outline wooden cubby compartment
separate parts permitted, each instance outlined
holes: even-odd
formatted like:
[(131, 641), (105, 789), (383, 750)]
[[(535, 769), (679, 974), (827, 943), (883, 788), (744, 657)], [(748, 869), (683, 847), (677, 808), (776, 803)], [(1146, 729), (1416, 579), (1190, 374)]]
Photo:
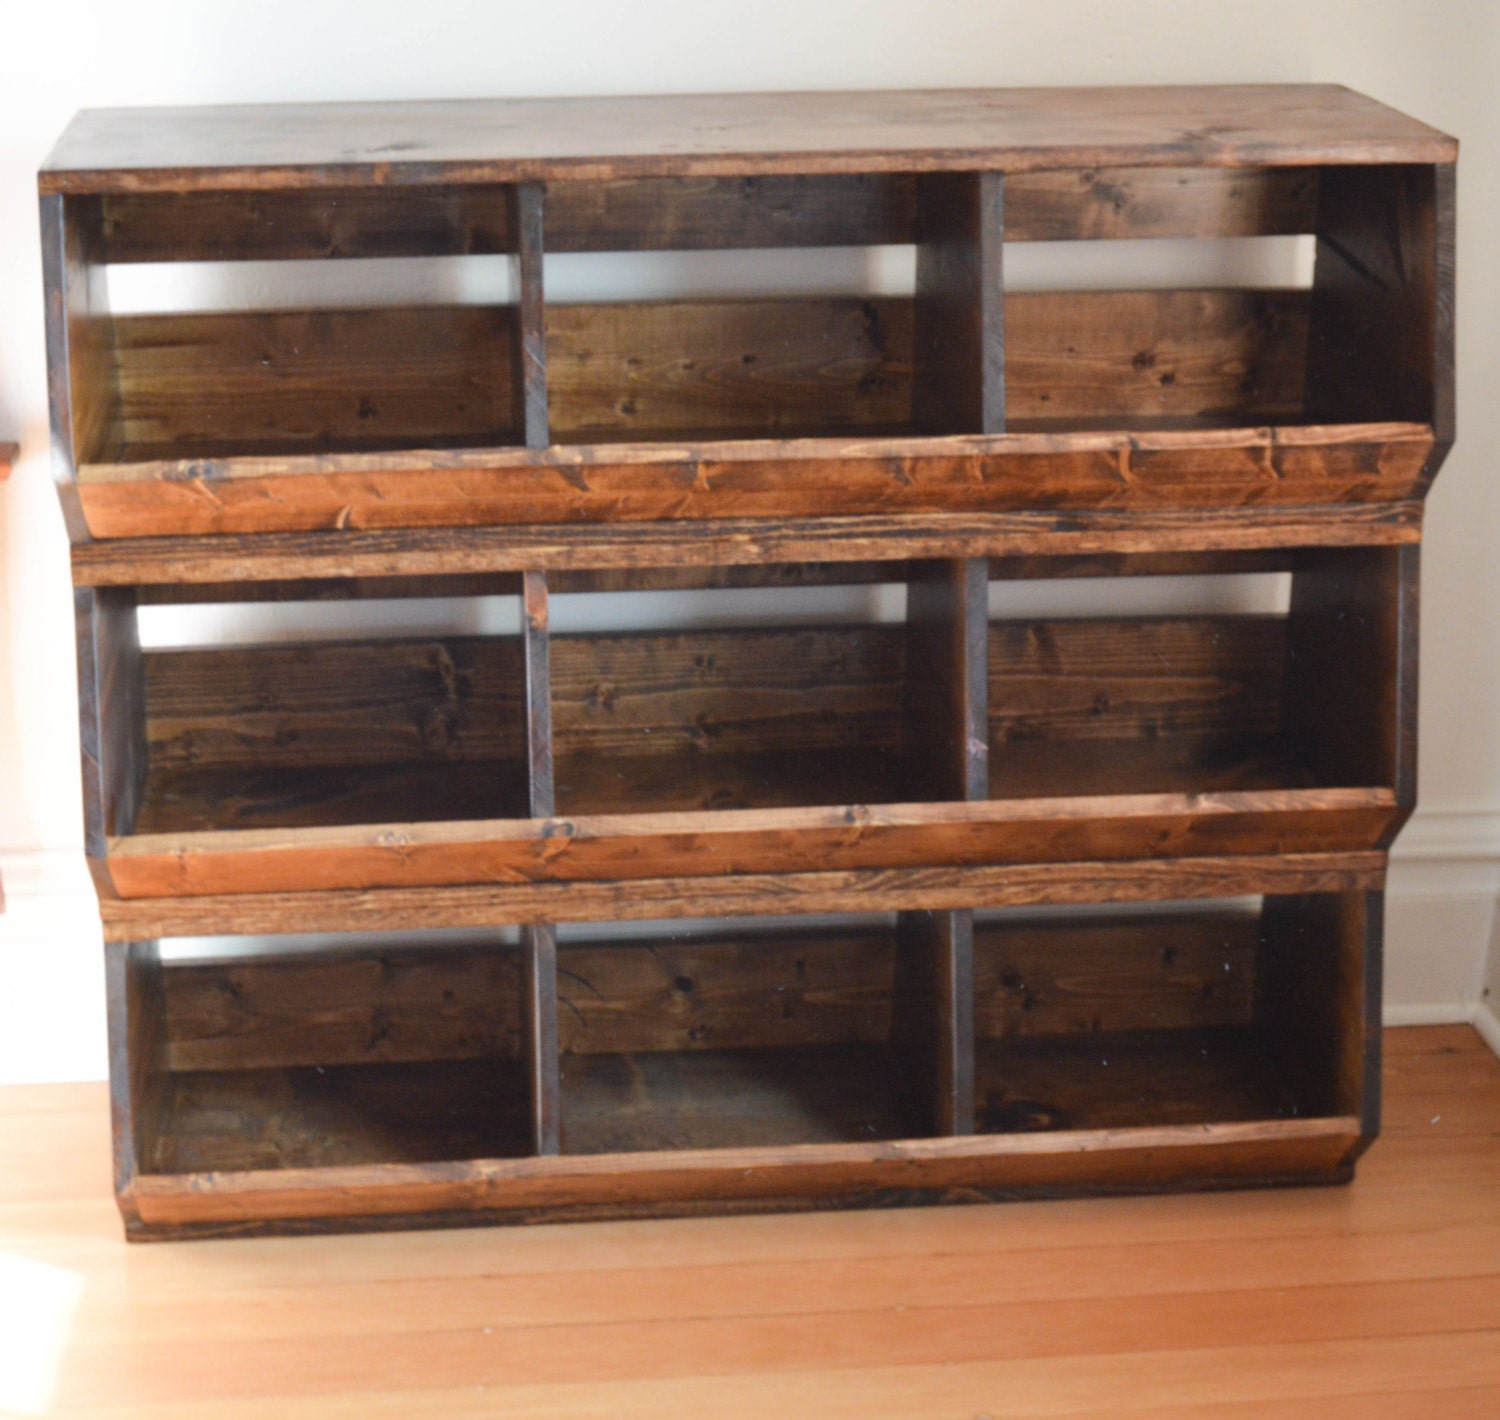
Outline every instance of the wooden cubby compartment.
[(1378, 966), (1369, 956), (1379, 908), (1355, 894), (1167, 904), (1126, 913), (978, 914), (974, 930), (975, 1131), (979, 1134), (1206, 1126), (1217, 1122), (1360, 1116), (1379, 1091), (1362, 1047)]
[[(498, 186), (388, 190), (119, 194), (68, 204), (67, 240), (79, 261), (98, 270), (147, 264), (165, 267), (208, 305), (208, 309), (112, 312), (98, 293), (87, 374), (80, 370), (77, 457), (81, 463), (139, 465), (245, 457), (294, 458), (343, 453), (525, 445), (525, 387), (519, 291), (525, 204), (517, 186)], [(511, 300), (463, 301), (464, 271), (487, 258), (507, 259), (514, 272), (508, 282), (491, 272), (488, 287), (510, 287)], [(329, 263), (353, 258), (374, 269), (361, 281), (383, 304), (340, 302)], [(277, 276), (240, 263), (278, 263), (298, 261), (306, 303), (289, 305), (263, 295)], [(435, 284), (452, 292), (448, 301), (414, 299), (412, 289)], [(437, 280), (419, 275), (424, 259), (445, 258), (450, 264)], [(215, 308), (215, 284), (236, 292), (226, 308)]]
[[(828, 620), (791, 580), (798, 568), (768, 569), (784, 585), (717, 593), (716, 611), (707, 624), (692, 624), (703, 604), (671, 591), (640, 593), (627, 610), (612, 615), (610, 594), (592, 594), (585, 606), (567, 592), (549, 597), (551, 623), (590, 629), (552, 632), (549, 652), (556, 811), (561, 816), (881, 804), (941, 800), (953, 792), (935, 762), (942, 730), (936, 709), (944, 688), (932, 680), (924, 643), (931, 630), (915, 612), (926, 579), (942, 582), (945, 569), (890, 565), (844, 569), (834, 565), (801, 569), (800, 581), (837, 596), (838, 619)], [(621, 616), (664, 629), (630, 629)], [(882, 593), (893, 613), (881, 615)]]
[[(1363, 791), (1371, 812), (1409, 807), (1411, 766), (1400, 717), (1401, 696), (1409, 694), (1418, 580), (1415, 554), (1398, 548), (1354, 548), (1180, 558), (1057, 559), (997, 559), (991, 566), (987, 652), (989, 797), (1008, 798), (1287, 791), (1289, 803), (1312, 809), (1327, 801), (1321, 790)], [(1152, 584), (1177, 604), (1169, 613), (1103, 616), (1112, 586), (1140, 594)], [(1037, 616), (1025, 608), (1039, 596), (1071, 602), (1070, 614)], [(1098, 575), (1127, 574), (1131, 583), (1090, 585)]]

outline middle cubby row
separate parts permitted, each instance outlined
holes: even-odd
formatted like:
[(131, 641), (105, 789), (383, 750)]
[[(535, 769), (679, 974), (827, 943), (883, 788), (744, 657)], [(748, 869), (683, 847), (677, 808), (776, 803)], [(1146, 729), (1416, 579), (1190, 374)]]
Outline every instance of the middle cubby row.
[[(90, 846), (123, 897), (526, 881), (847, 869), (1363, 849), (1385, 844), (1410, 805), (1411, 748), (1404, 734), (1416, 585), (1414, 548), (1355, 547), (1266, 553), (865, 564), (272, 584), (257, 588), (290, 632), (238, 644), (151, 643), (158, 603), (197, 598), (216, 617), (213, 587), (80, 590), (81, 674), (97, 710), (85, 724), (86, 786), (105, 834)], [(439, 593), (457, 593), (461, 633), (418, 634)], [(359, 597), (386, 610), (388, 635), (348, 636)], [(299, 629), (287, 607), (300, 605), (323, 630)]]

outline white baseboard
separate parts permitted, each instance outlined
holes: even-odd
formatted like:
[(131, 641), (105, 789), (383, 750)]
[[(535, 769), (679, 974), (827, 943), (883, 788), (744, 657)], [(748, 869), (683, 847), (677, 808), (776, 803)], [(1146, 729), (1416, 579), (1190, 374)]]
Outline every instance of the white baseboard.
[(1500, 1019), (1488, 1003), (1481, 1002), (1475, 1007), (1472, 1023), (1480, 1035), (1496, 1055), (1500, 1058)]

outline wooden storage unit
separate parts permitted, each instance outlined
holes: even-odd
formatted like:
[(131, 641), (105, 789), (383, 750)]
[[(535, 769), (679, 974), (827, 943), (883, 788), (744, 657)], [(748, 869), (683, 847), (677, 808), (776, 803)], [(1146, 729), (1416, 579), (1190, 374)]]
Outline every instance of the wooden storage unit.
[[(1453, 141), (1343, 89), (1245, 88), (514, 102), (81, 114), (41, 174), (54, 409), (77, 592), (88, 842), (110, 943), (119, 1196), (132, 1235), (982, 1196), (1021, 1191), (1344, 1179), (1377, 1129), (1380, 896), (1388, 846), (1413, 806), (1418, 552), (1423, 497), (1452, 439)], [(244, 644), (158, 647), (140, 629), (158, 606), (323, 603), (397, 600), (419, 624), (439, 598), (483, 599), (462, 630)], [(163, 939), (341, 933), (297, 950), (184, 961)], [(651, 595), (714, 592), (712, 622), (634, 624)], [(213, 309), (182, 309), (124, 270), (166, 264)], [(1175, 240), (1166, 277), (1087, 277), (1159, 251)], [(704, 289), (637, 290), (660, 270), (697, 272)], [(1024, 242), (1074, 273), (1039, 281)]]

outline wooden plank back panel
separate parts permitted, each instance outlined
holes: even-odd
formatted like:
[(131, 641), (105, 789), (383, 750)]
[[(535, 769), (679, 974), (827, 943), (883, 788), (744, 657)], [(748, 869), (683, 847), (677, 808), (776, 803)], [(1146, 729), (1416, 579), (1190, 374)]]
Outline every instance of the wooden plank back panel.
[(559, 1043), (564, 1054), (618, 1053), (782, 1047), (888, 1041), (891, 1032), (895, 945), (890, 930), (779, 929), (692, 939), (666, 936), (635, 941), (564, 943), (558, 953)]
[(1095, 1033), (1247, 1026), (1253, 1018), (1260, 924), (1255, 914), (1221, 911), (1109, 919), (1086, 919), (1010, 924), (981, 921), (975, 925), (975, 1035), (984, 1039), (1024, 1036), (1085, 1036)]
[(172, 965), (163, 972), (168, 1067), (174, 1072), (243, 1070), (473, 1058), (520, 1058), (522, 1035), (519, 953), (514, 948), (432, 946), (310, 954), (273, 955)]
[[(850, 174), (618, 179), (606, 182), (558, 181), (548, 184), (547, 249), (559, 252), (906, 245), (916, 241), (916, 178), (907, 172)], [(1314, 230), (1318, 184), (1317, 168), (1144, 168), (1094, 167), (1008, 174), (1003, 234), (1006, 241), (1227, 237), (1308, 233)]]
[[(913, 428), (914, 329), (912, 303), (896, 297), (829, 297), (558, 306), (548, 310), (548, 359), (553, 439), (563, 443), (613, 442), (660, 437), (755, 437), (895, 433)], [(1304, 384), (1307, 296), (1300, 291), (1125, 291), (1015, 292), (1004, 297), (1005, 382), (995, 382), (993, 403), (1004, 399), (1007, 428), (1095, 426), (1196, 420), (1229, 425), (1297, 416)], [(961, 427), (946, 423), (944, 433), (984, 433), (978, 404)]]
[(726, 754), (856, 747), (865, 750), (900, 748), (904, 733), (902, 688), (906, 677), (906, 630), (903, 626), (870, 625), (799, 628), (739, 628), (694, 632), (556, 636), (551, 644), (554, 737), (557, 755), (664, 755), (700, 752)]
[(338, 642), (151, 652), (145, 656), (146, 706), (151, 759), (155, 768), (212, 764), (268, 768), (364, 765), (430, 760), (524, 760), (526, 755), (525, 671), (519, 638), (453, 637), (442, 640)]
[(124, 440), (135, 453), (174, 457), (301, 450), (306, 452), (519, 442), (520, 432), (515, 312), (511, 307), (431, 306), (137, 315), (114, 319)]
[(1165, 617), (991, 622), (989, 634), (989, 721), (992, 750), (1008, 742), (1115, 739), (1153, 739), (1183, 735), (1265, 736), (1281, 727), (1286, 628), (1284, 617), (1246, 615), (1218, 617)]
[[(69, 473), (85, 463), (114, 456), (121, 439), (120, 400), (112, 324), (109, 319), (100, 250), (100, 200), (46, 196), (41, 199), (41, 241), (46, 297), (46, 332), (52, 443)], [(70, 484), (63, 484), (63, 504), (73, 541), (87, 541), (87, 529), (76, 525), (78, 514)]]
[(1062, 426), (1117, 427), (1139, 421), (1197, 420), (1228, 425), (1296, 418), (1301, 407), (1307, 344), (1307, 295), (1301, 291), (1203, 289), (1193, 290), (1027, 292), (1008, 295), (1005, 304), (1006, 376), (1006, 427), (1014, 431)]
[(1317, 168), (1146, 168), (1088, 167), (1079, 169), (1015, 173), (1006, 175), (1006, 241), (1243, 237), (1302, 234), (1315, 230), (1319, 173)]
[(909, 299), (828, 296), (824, 298), (685, 301), (549, 306), (547, 313), (547, 357), (552, 438), (559, 443), (612, 442), (656, 437), (873, 434), (907, 432), (911, 419), (912, 310)]
[(222, 191), (145, 194), (125, 192), (104, 196), (100, 258), (107, 263), (180, 262), (504, 254), (515, 249), (514, 227), (505, 187), (478, 185), (395, 189), (376, 187), (293, 192), (277, 191)]

